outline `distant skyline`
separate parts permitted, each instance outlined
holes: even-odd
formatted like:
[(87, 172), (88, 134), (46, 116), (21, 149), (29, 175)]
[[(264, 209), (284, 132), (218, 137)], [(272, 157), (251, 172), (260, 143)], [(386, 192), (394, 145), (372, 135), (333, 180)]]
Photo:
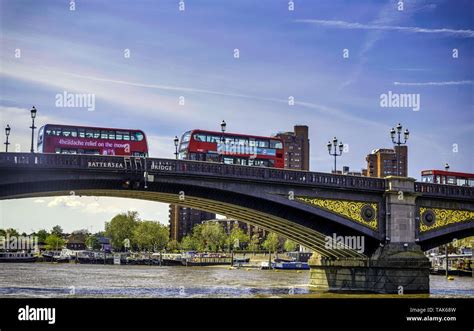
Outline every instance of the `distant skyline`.
[[(75, 1), (74, 11), (69, 1), (0, 1), (1, 16), (1, 76), (0, 123), (2, 130), (8, 123), (11, 127), (10, 150), (29, 151), (31, 135), (29, 110), (33, 104), (38, 109), (37, 126), (54, 123), (111, 127), (139, 128), (147, 132), (151, 157), (174, 157), (173, 137), (193, 128), (219, 130), (219, 124), (224, 119), (230, 132), (265, 135), (292, 130), (295, 124), (309, 125), (311, 153), (310, 166), (312, 171), (330, 172), (334, 160), (327, 154), (326, 143), (335, 136), (348, 145), (348, 152), (338, 159), (338, 169), (346, 165), (357, 172), (366, 167), (365, 156), (375, 148), (392, 148), (389, 132), (399, 122), (411, 132), (408, 143), (410, 176), (419, 179), (422, 169), (442, 169), (447, 161), (453, 171), (474, 172), (473, 136), (474, 132), (474, 3), (470, 1), (403, 1), (403, 11), (397, 1), (312, 1), (294, 0), (294, 11), (289, 10), (288, 0), (239, 1), (235, 2), (184, 0), (185, 10), (180, 12), (178, 1)], [(0, 227), (14, 227), (27, 232), (60, 224), (66, 231), (90, 227), (97, 232), (114, 214), (131, 209), (137, 210), (143, 218), (168, 223), (168, 206), (160, 203), (112, 198), (74, 198), (57, 197), (0, 201)], [(64, 92), (92, 94), (95, 98), (95, 109), (56, 107), (56, 95)], [(389, 93), (419, 95), (420, 109), (380, 107), (380, 95)], [(288, 103), (294, 97), (294, 106)]]

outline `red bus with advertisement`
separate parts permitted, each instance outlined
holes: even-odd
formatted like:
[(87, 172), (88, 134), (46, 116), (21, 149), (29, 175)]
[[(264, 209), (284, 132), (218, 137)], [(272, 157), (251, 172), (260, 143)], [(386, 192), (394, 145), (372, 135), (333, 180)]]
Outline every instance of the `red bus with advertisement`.
[(202, 130), (193, 130), (185, 132), (182, 136), (179, 147), (179, 159), (189, 160), (215, 162), (221, 162), (228, 164), (284, 168), (284, 158), (283, 143), (282, 139), (275, 137), (269, 137), (217, 132)]
[(443, 170), (424, 170), (421, 172), (422, 182), (428, 183), (443, 184), (448, 185), (469, 186), (474, 187), (474, 173), (469, 173), (455, 172)]
[(38, 135), (37, 151), (43, 153), (79, 154), (102, 155), (135, 156), (148, 156), (148, 147), (146, 137), (143, 131), (139, 130), (121, 129), (90, 127), (52, 124), (46, 124), (40, 128)]

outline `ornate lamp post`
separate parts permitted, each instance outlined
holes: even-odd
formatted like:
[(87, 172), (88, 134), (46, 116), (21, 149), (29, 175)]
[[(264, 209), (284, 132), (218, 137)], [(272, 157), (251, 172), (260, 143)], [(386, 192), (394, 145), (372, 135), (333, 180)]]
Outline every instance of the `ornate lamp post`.
[(36, 128), (34, 124), (34, 119), (35, 121), (37, 111), (35, 107), (33, 106), (31, 110), (30, 109), (32, 121), (32, 126), (30, 128), (32, 129), (31, 144), (31, 153), (34, 153), (34, 132), (35, 128)]
[(221, 145), (222, 143), (221, 149), (222, 147), (221, 156), (221, 162), (224, 163), (224, 149), (225, 151), (224, 145), (225, 143), (224, 134), (226, 130), (226, 122), (223, 120), (221, 123), (221, 133), (222, 131), (221, 140)]
[(175, 151), (175, 158), (178, 159), (178, 147), (179, 139), (176, 135), (174, 139)]
[[(407, 128), (404, 132), (404, 140), (403, 142), (401, 141), (402, 125), (399, 123), (396, 128), (392, 128), (390, 132), (393, 144), (397, 145), (398, 147), (396, 151), (396, 157), (397, 167), (396, 165), (397, 172), (397, 176), (400, 176), (399, 155), (400, 146), (406, 144), (409, 137), (409, 132)], [(397, 134), (397, 139), (395, 139), (395, 138)]]
[(4, 143), (6, 146), (5, 152), (8, 152), (8, 145), (10, 144), (9, 141), (9, 137), (11, 129), (9, 125), (7, 123), (7, 126), (5, 128), (6, 142)]
[[(337, 167), (337, 157), (342, 155), (343, 150), (344, 146), (341, 140), (338, 145), (338, 140), (335, 136), (331, 144), (330, 140), (327, 145), (329, 155), (334, 156), (334, 173), (336, 173)], [(339, 152), (338, 154), (338, 150), (339, 148)], [(333, 148), (333, 153), (332, 151)]]

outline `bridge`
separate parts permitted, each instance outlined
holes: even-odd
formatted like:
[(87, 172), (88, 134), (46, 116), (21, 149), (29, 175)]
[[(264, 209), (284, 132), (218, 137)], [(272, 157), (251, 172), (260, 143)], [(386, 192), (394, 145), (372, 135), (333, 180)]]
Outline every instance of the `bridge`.
[[(422, 183), (406, 177), (375, 178), (279, 169), (231, 165), (216, 163), (154, 158), (82, 155), (18, 153), (0, 153), (0, 199), (11, 199), (65, 195), (122, 197), (163, 202), (204, 210), (247, 222), (286, 237), (314, 251), (311, 263), (311, 283), (317, 287), (339, 290), (370, 290), (383, 293), (396, 293), (401, 287), (407, 292), (429, 292), (429, 264), (422, 251), (474, 234), (474, 188), (467, 187)], [(363, 252), (347, 245), (328, 247), (328, 239), (337, 236), (343, 238), (364, 238)]]

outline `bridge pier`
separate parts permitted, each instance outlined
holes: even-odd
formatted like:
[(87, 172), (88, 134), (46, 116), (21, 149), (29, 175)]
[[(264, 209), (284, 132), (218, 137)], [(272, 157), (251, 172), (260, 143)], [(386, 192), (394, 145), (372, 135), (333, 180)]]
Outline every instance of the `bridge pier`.
[(365, 259), (357, 258), (329, 259), (314, 254), (310, 261), (310, 284), (317, 290), (341, 292), (367, 292), (392, 294), (415, 293), (429, 293), (429, 271), (430, 265), (429, 261), (415, 241), (415, 200), (417, 196), (414, 189), (414, 179), (399, 177), (387, 177), (386, 206), (387, 214), (384, 226), (386, 237), (385, 245), (378, 248), (370, 257)]
[(406, 247), (402, 244), (389, 244), (378, 249), (371, 258), (365, 259), (352, 258), (336, 259), (331, 259), (315, 256), (309, 261), (310, 267), (310, 283), (315, 290), (338, 292), (367, 292), (393, 294), (414, 293), (429, 293), (429, 268), (430, 264), (417, 244), (411, 244)]

